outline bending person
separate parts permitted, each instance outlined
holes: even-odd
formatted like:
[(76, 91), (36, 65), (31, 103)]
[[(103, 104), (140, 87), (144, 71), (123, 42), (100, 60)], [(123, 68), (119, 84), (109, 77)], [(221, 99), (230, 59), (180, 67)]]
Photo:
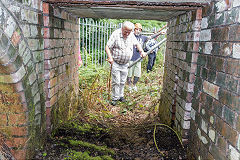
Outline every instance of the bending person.
[(126, 101), (124, 97), (124, 89), (125, 83), (127, 79), (128, 69), (129, 62), (133, 54), (133, 47), (136, 46), (141, 56), (145, 58), (146, 54), (143, 50), (140, 44), (137, 40), (132, 31), (134, 27), (133, 23), (129, 22), (130, 21), (125, 21), (122, 26), (122, 28), (115, 30), (111, 35), (108, 41), (105, 49), (108, 56), (108, 61), (112, 66), (112, 100), (111, 105), (116, 105), (118, 100), (123, 102)]

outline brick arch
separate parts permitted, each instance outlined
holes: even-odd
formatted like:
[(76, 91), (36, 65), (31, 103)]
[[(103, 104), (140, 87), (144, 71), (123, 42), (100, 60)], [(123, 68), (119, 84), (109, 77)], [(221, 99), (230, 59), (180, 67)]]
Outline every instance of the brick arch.
[(36, 97), (31, 89), (33, 84), (39, 84), (37, 83), (33, 83), (37, 81), (35, 71), (35, 67), (33, 64), (32, 51), (30, 50), (26, 39), (23, 35), (22, 30), (14, 14), (10, 12), (4, 5), (0, 0), (0, 7), (3, 9), (5, 18), (1, 23), (0, 30), (0, 91), (0, 133), (4, 139), (4, 143), (9, 147), (11, 152), (16, 159), (26, 159), (28, 155), (29, 149), (29, 142), (34, 138), (35, 134), (34, 129), (36, 130), (35, 124), (36, 118), (35, 113), (34, 115), (36, 109), (35, 104), (32, 99)]

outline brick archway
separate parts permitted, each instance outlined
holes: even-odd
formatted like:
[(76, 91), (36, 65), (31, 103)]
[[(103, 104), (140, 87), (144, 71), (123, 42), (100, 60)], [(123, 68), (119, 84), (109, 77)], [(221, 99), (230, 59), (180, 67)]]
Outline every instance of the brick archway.
[(10, 149), (13, 155), (17, 159), (26, 159), (28, 153), (32, 147), (28, 145), (36, 135), (34, 130), (41, 128), (35, 124), (40, 124), (41, 118), (41, 112), (40, 117), (36, 114), (42, 111), (41, 107), (38, 102), (40, 101), (40, 97), (36, 92), (36, 88), (38, 88), (37, 77), (34, 64), (31, 50), (29, 48), (27, 41), (23, 35), (22, 30), (14, 14), (10, 12), (4, 4), (0, 0), (0, 5), (5, 19), (2, 19), (0, 29), (0, 98), (0, 132), (2, 136), (1, 140), (4, 140), (4, 142)]

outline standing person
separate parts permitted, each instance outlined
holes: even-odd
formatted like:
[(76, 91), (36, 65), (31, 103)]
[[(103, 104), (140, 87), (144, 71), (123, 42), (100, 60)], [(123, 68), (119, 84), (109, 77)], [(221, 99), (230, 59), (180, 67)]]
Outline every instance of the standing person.
[(124, 89), (125, 83), (127, 79), (128, 70), (129, 62), (133, 54), (133, 47), (136, 46), (141, 56), (145, 58), (146, 54), (143, 50), (140, 44), (137, 40), (132, 31), (134, 27), (133, 23), (129, 22), (130, 21), (125, 21), (120, 29), (115, 30), (110, 37), (108, 41), (105, 49), (108, 56), (108, 61), (112, 66), (112, 100), (111, 105), (116, 105), (118, 100), (119, 101), (123, 102), (127, 100), (124, 99)]
[[(156, 48), (149, 54), (148, 55), (148, 61), (147, 70), (147, 74), (150, 70), (151, 72), (154, 65), (156, 58), (156, 54), (159, 48), (158, 47)], [(157, 40), (158, 36), (156, 37), (155, 38), (148, 41), (147, 40), (146, 47), (147, 51), (149, 51), (154, 45), (158, 43)]]
[[(141, 76), (141, 61), (140, 61), (134, 65), (130, 69), (129, 67), (128, 73), (127, 84), (129, 85), (129, 89), (131, 92), (132, 88), (134, 91), (138, 91), (137, 90), (136, 84)], [(141, 34), (142, 32), (142, 25), (140, 23), (136, 23), (135, 26), (134, 30), (134, 34), (136, 38), (139, 42), (141, 45), (142, 48), (144, 44), (145, 44), (148, 39), (148, 37)], [(133, 48), (133, 55), (129, 64), (130, 65), (139, 58), (140, 58), (140, 54), (138, 49), (137, 49), (135, 45)], [(133, 84), (133, 87), (130, 85)], [(132, 79), (133, 77), (133, 81), (132, 83)]]

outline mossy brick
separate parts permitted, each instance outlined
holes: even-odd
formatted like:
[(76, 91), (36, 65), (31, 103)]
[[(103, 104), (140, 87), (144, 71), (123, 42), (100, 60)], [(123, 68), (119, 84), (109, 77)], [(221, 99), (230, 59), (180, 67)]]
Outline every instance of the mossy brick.
[(206, 99), (205, 104), (209, 110), (211, 107), (212, 109), (213, 99), (211, 96), (207, 95), (206, 94)]
[(31, 90), (30, 86), (29, 88), (28, 86), (25, 91), (25, 95), (27, 102), (33, 101), (32, 100), (33, 96)]
[(214, 2), (210, 2), (210, 4), (202, 8), (202, 17), (205, 17), (210, 15), (214, 10)]
[[(15, 148), (21, 149), (26, 147), (28, 139), (27, 137), (14, 137), (10, 140), (12, 141), (7, 141), (6, 143), (7, 145), (12, 147)], [(14, 150), (12, 151), (17, 152), (17, 150)]]
[[(0, 120), (0, 128), (2, 126), (6, 126), (7, 124), (7, 115), (2, 113), (0, 115), (1, 122)], [(0, 102), (1, 102), (1, 101), (0, 100)]]
[(213, 27), (215, 24), (215, 15), (214, 14), (209, 16), (208, 17), (208, 22), (207, 20), (208, 26), (209, 27)]
[(223, 127), (221, 132), (220, 132), (229, 142), (235, 146), (236, 146), (237, 142), (238, 134), (236, 130), (234, 129), (233, 128), (233, 127), (226, 123), (223, 124), (224, 127)]
[(17, 114), (9, 114), (8, 117), (8, 125), (17, 126), (22, 125), (26, 125), (27, 124), (26, 117), (25, 113), (21, 113)]
[(31, 91), (33, 96), (37, 95), (35, 94), (38, 93), (39, 89), (37, 81), (31, 86)]
[(237, 111), (239, 111), (239, 104), (240, 100), (238, 95), (234, 94), (233, 93), (221, 88), (219, 91), (219, 96), (220, 102), (226, 105), (227, 105), (233, 109)]
[(221, 47), (219, 52), (221, 56), (227, 57), (231, 55), (233, 50), (233, 44), (231, 43), (226, 42), (228, 43), (221, 43), (220, 47), (221, 45)]
[(239, 77), (240, 75), (240, 61), (235, 59), (227, 59), (226, 62), (225, 72), (234, 76), (235, 76)]
[(226, 18), (225, 17), (225, 12), (222, 12), (215, 15), (215, 25), (220, 26), (220, 25), (224, 25), (225, 23)]
[(240, 132), (240, 115), (238, 113), (237, 117), (236, 126), (237, 131)]
[(201, 73), (202, 80), (203, 79), (205, 79), (206, 80), (208, 76), (208, 70), (206, 68), (202, 68)]
[(224, 120), (230, 125), (233, 126), (235, 121), (235, 114), (232, 110), (225, 106), (224, 105), (223, 116)]
[(6, 19), (6, 26), (4, 30), (5, 33), (9, 38), (13, 36), (12, 35), (15, 29), (16, 25), (16, 23), (13, 17), (9, 16), (11, 17), (8, 17), (7, 21)]
[(216, 84), (222, 87), (223, 86), (225, 86), (226, 76), (226, 74), (221, 72), (218, 72), (217, 75), (216, 80)]
[(211, 69), (216, 70), (216, 66), (217, 66), (216, 62), (216, 58), (212, 56), (208, 56), (207, 59), (207, 63), (206, 67), (209, 69)]
[(232, 24), (237, 23), (237, 19), (239, 15), (239, 8), (233, 8), (227, 12), (226, 17), (226, 24)]
[(192, 53), (191, 52), (187, 52), (186, 54), (186, 58), (185, 61), (189, 63), (192, 61)]
[(198, 57), (197, 64), (202, 65), (200, 66), (205, 66), (207, 62), (207, 57), (205, 55), (199, 54)]
[(219, 149), (221, 152), (226, 153), (227, 146), (227, 142), (223, 136), (219, 134), (217, 134), (217, 140), (216, 145)]
[(238, 41), (239, 43), (240, 39), (240, 25), (236, 24), (235, 25), (231, 25), (230, 27), (229, 34), (229, 40), (232, 41)]
[(196, 77), (195, 83), (195, 87), (199, 89), (197, 90), (201, 90), (203, 82), (203, 81), (200, 77)]
[(208, 70), (208, 75), (207, 80), (213, 83), (214, 81), (215, 83), (216, 77), (216, 71), (214, 70), (210, 70), (212, 69)]
[(16, 126), (18, 127), (14, 126), (13, 127), (9, 127), (10, 132), (11, 130), (11, 135), (15, 137), (18, 136), (18, 137), (21, 136), (27, 136), (28, 134), (28, 130), (26, 126)]
[(215, 129), (217, 130), (217, 132), (221, 134), (222, 129), (223, 130), (225, 122), (224, 123), (223, 119), (217, 116), (215, 117), (216, 119), (215, 123), (216, 121), (215, 125)]
[(230, 27), (227, 26), (223, 27), (213, 28), (211, 31), (211, 37), (212, 39), (210, 40), (215, 41), (228, 41), (229, 39), (229, 28)]
[(10, 45), (7, 52), (4, 56), (3, 58), (2, 56), (2, 63), (8, 63), (12, 58), (16, 57), (16, 50), (14, 46)]
[(225, 87), (229, 90), (235, 92), (233, 93), (237, 93), (238, 85), (239, 81), (240, 80), (232, 76), (228, 75), (226, 77), (226, 81), (225, 82), (226, 86)]
[(198, 109), (199, 103), (199, 99), (193, 98), (192, 102), (192, 106), (196, 111)]
[(212, 49), (211, 54), (214, 55), (220, 55), (220, 50), (221, 52), (220, 48), (221, 50), (220, 45), (220, 43), (219, 42), (215, 42), (213, 43), (212, 44)]
[(0, 47), (2, 51), (5, 51), (7, 49), (9, 42), (9, 41), (8, 37), (4, 34), (2, 34), (2, 36), (0, 40)]
[[(206, 152), (207, 154), (210, 148), (209, 147), (210, 143), (206, 144), (200, 143), (200, 147), (199, 150), (201, 157), (201, 159), (207, 159), (207, 155)], [(207, 140), (209, 142), (210, 141), (208, 137), (206, 136), (208, 135), (204, 135), (204, 136)]]
[(225, 60), (223, 58), (219, 58), (218, 57), (214, 58), (215, 60), (216, 66), (216, 70), (221, 72), (222, 71), (223, 72), (225, 68), (224, 69), (225, 65)]
[(203, 68), (199, 65), (197, 65), (197, 68), (196, 75), (200, 75), (201, 72), (201, 68)]

